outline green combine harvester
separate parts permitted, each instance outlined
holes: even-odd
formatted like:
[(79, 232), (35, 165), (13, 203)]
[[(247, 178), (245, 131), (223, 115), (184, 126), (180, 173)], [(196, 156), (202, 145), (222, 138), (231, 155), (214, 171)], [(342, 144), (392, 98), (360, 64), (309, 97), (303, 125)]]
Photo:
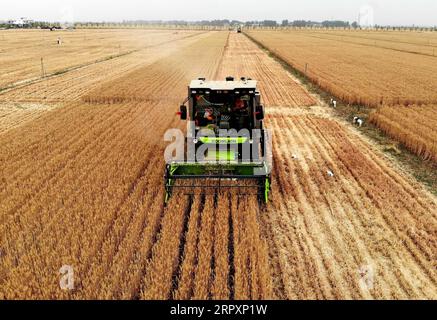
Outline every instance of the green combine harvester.
[(232, 77), (227, 77), (225, 81), (207, 81), (203, 78), (193, 80), (188, 88), (188, 97), (178, 112), (182, 120), (188, 120), (184, 159), (173, 160), (167, 162), (164, 176), (165, 184), (165, 204), (175, 191), (183, 190), (186, 194), (209, 193), (217, 194), (220, 190), (236, 188), (239, 195), (258, 195), (261, 201), (267, 203), (271, 184), (270, 140), (263, 126), (264, 112), (256, 81), (244, 78), (237, 81)]

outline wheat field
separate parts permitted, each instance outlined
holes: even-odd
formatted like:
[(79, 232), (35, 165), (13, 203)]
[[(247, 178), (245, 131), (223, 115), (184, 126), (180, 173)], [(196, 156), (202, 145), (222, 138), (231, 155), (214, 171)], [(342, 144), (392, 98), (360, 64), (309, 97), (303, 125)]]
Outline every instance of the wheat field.
[[(181, 38), (140, 49), (136, 52), (67, 72), (47, 80), (1, 92), (0, 143), (0, 299), (413, 299), (437, 299), (437, 199), (390, 160), (351, 126), (337, 118), (276, 61), (243, 34), (212, 31), (173, 35)], [(270, 204), (263, 206), (254, 198), (227, 191), (214, 195), (174, 195), (166, 208), (163, 204), (164, 134), (168, 128), (185, 128), (175, 112), (185, 97), (188, 83), (194, 78), (221, 79), (229, 75), (250, 77), (258, 80), (266, 113), (266, 124), (273, 132), (273, 188)], [(70, 265), (74, 271), (74, 288), (66, 291), (60, 287), (60, 267)], [(124, 30), (122, 34), (141, 47), (154, 35), (137, 34)], [(27, 107), (31, 100), (48, 108), (36, 108), (34, 116), (17, 110)], [(327, 170), (335, 172), (333, 177), (326, 174)], [(89, 32), (81, 29), (78, 37)]]

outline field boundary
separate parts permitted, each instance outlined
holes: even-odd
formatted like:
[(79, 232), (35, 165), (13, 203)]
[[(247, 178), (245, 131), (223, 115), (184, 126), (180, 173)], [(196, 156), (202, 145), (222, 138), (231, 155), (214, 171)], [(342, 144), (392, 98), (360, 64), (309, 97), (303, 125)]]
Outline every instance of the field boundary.
[(301, 84), (312, 94), (316, 96), (325, 106), (329, 106), (331, 97), (337, 99), (337, 108), (333, 110), (335, 115), (341, 119), (351, 123), (354, 116), (358, 116), (365, 120), (365, 122), (360, 131), (376, 145), (383, 153), (391, 158), (396, 160), (397, 164), (401, 164), (401, 167), (421, 183), (433, 194), (437, 196), (437, 164), (425, 161), (419, 156), (411, 152), (398, 141), (390, 137), (377, 127), (367, 121), (371, 112), (377, 109), (359, 105), (351, 105), (324, 90), (302, 72), (297, 69), (277, 54), (273, 52), (262, 43), (243, 31), (244, 35), (283, 67), (287, 71), (299, 80)]
[[(434, 54), (419, 52), (416, 51), (404, 50), (377, 45), (366, 44), (362, 43), (358, 43), (351, 41), (336, 39), (324, 38), (320, 36), (315, 35), (314, 33), (310, 33), (309, 37), (311, 37), (323, 40), (328, 40), (357, 45), (374, 48), (377, 48), (387, 50), (392, 50), (397, 52), (401, 52), (403, 53), (420, 55), (437, 58), (437, 56)], [(412, 43), (400, 42), (401, 43), (407, 44), (411, 44)], [(378, 41), (387, 41), (385, 40), (375, 40)], [(360, 38), (363, 39), (371, 39), (369, 38)], [(397, 42), (391, 41), (395, 44)], [(431, 47), (435, 48), (437, 47), (433, 46)]]
[(31, 85), (35, 83), (41, 82), (47, 79), (51, 79), (62, 75), (66, 73), (87, 67), (96, 64), (125, 56), (138, 51), (141, 49), (136, 49), (138, 50), (133, 50), (126, 52), (114, 55), (112, 55), (96, 60), (82, 64), (58, 70), (48, 74), (43, 77), (38, 77), (22, 80), (19, 81), (6, 86), (7, 87), (0, 88), (0, 95), (9, 92), (13, 90), (22, 88)]
[(161, 43), (143, 47), (143, 48), (131, 50), (121, 53), (117, 54), (113, 54), (96, 60), (73, 66), (64, 68), (64, 69), (57, 70), (44, 76), (36, 77), (28, 79), (21, 80), (10, 84), (4, 87), (0, 87), (0, 96), (6, 93), (14, 90), (23, 88), (33, 84), (41, 82), (45, 80), (50, 79), (61, 76), (69, 72), (77, 70), (103, 62), (123, 57), (142, 50), (156, 47), (170, 43), (170, 42), (182, 40), (201, 35), (206, 33), (206, 31), (188, 35), (175, 40), (168, 40)]

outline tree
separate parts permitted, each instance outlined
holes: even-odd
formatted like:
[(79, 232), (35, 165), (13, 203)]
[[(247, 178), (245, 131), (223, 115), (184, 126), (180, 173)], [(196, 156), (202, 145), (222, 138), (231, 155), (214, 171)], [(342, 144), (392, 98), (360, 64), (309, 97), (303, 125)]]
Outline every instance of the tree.
[(323, 21), (322, 23), (323, 27), (328, 28), (348, 28), (349, 26), (349, 22), (342, 21), (336, 20), (334, 21)]
[(263, 26), (271, 27), (275, 27), (277, 26), (277, 22), (273, 20), (264, 20), (263, 22)]
[(284, 21), (283, 19), (281, 26), (283, 27), (287, 27), (289, 24), (289, 22), (286, 18)]
[(357, 29), (358, 28), (358, 24), (355, 20), (351, 25), (353, 29)]

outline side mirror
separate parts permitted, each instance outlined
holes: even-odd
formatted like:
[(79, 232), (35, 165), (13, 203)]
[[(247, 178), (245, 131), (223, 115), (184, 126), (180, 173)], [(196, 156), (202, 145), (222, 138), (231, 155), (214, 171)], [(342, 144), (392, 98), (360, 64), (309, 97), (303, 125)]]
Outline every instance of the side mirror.
[(257, 121), (258, 120), (263, 120), (264, 118), (264, 107), (261, 105), (260, 105), (256, 107), (255, 116)]
[(180, 108), (180, 112), (177, 113), (180, 115), (181, 120), (186, 120), (187, 118), (187, 107), (185, 105), (181, 105)]

